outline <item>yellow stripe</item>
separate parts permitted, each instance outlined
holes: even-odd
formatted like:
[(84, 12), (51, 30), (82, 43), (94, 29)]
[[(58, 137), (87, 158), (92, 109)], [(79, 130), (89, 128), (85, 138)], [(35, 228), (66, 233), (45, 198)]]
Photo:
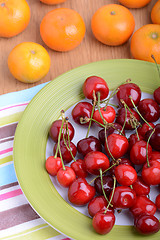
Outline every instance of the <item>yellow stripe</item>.
[(0, 165), (5, 163), (13, 161), (13, 155), (9, 155), (11, 156), (8, 156), (4, 158), (0, 159)]
[(0, 119), (0, 126), (3, 126), (14, 122), (18, 122), (20, 119), (23, 113), (23, 111), (17, 113), (1, 118)]

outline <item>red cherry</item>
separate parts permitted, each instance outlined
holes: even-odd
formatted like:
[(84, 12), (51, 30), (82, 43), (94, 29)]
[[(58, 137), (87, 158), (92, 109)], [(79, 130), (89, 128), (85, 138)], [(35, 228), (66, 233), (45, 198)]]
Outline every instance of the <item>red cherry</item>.
[[(144, 139), (141, 135), (139, 135), (137, 136), (137, 134), (131, 134), (129, 138), (129, 150), (131, 150), (132, 146), (137, 142), (141, 140), (145, 140)], [(139, 136), (139, 140), (138, 137)]]
[(160, 212), (160, 194), (158, 195), (157, 196), (155, 202), (157, 208)]
[[(58, 137), (62, 123), (62, 120), (57, 120), (53, 122), (50, 128), (49, 133), (50, 137), (56, 142), (58, 141)], [(72, 140), (74, 136), (74, 129), (71, 123), (69, 121), (68, 124), (69, 136), (70, 140)], [(68, 133), (66, 133), (66, 123), (64, 122), (63, 129), (62, 128), (61, 140), (63, 137), (63, 133), (66, 140), (67, 137), (68, 139)]]
[(119, 89), (117, 93), (117, 98), (119, 102), (120, 105), (123, 106), (122, 102), (121, 104), (121, 99), (125, 101), (125, 102), (128, 106), (129, 107), (133, 108), (133, 105), (129, 97), (130, 96), (132, 97), (133, 101), (135, 104), (137, 106), (141, 98), (141, 89), (138, 87), (139, 86), (133, 83), (126, 83), (121, 85), (117, 88)]
[(84, 160), (86, 167), (87, 171), (92, 174), (97, 175), (99, 175), (99, 169), (102, 169), (102, 172), (107, 169), (108, 169), (110, 165), (108, 157), (103, 153), (98, 151), (91, 151), (93, 152), (89, 152), (84, 158)]
[(145, 164), (144, 165), (142, 169), (142, 177), (145, 183), (149, 185), (156, 185), (160, 184), (160, 162), (155, 160), (150, 160), (150, 167), (148, 167), (147, 163)]
[(107, 98), (108, 94), (109, 94), (109, 90), (108, 86), (106, 82), (103, 78), (96, 76), (92, 76), (88, 77), (85, 81), (83, 85), (83, 92), (86, 98), (94, 100), (93, 99), (93, 91), (95, 91), (96, 96), (99, 91), (100, 94), (100, 100), (102, 100), (106, 98)]
[[(67, 148), (63, 140), (60, 141), (60, 146), (62, 157), (64, 162), (67, 163), (71, 162), (73, 160), (72, 156), (70, 152)], [(74, 157), (76, 156), (77, 150), (77, 149), (74, 143), (72, 142), (70, 142), (70, 148)], [(56, 143), (54, 146), (53, 153), (55, 154), (57, 147), (58, 144)], [(67, 140), (66, 142), (69, 149), (69, 144)], [(57, 155), (60, 156), (59, 154), (59, 150)]]
[[(97, 196), (95, 197), (89, 202), (88, 207), (88, 212), (91, 217), (94, 217), (95, 214), (100, 211), (105, 211), (106, 207), (107, 207), (108, 203), (104, 196)], [(107, 211), (108, 212), (113, 212), (114, 214), (114, 209), (110, 207), (109, 207)]]
[[(133, 163), (127, 158), (120, 158), (119, 160), (118, 158), (118, 162), (117, 165), (116, 165), (109, 170), (109, 172), (113, 175), (115, 175), (115, 170), (118, 164), (120, 165), (121, 164), (129, 165), (133, 167)], [(116, 163), (115, 162), (115, 161), (112, 160), (110, 163), (110, 167), (111, 166)]]
[(129, 208), (133, 206), (135, 204), (136, 200), (136, 194), (134, 190), (129, 187), (125, 186), (119, 186), (115, 188), (114, 194), (112, 200), (111, 204), (112, 203), (114, 208), (123, 209)]
[(76, 179), (76, 175), (74, 171), (71, 167), (66, 166), (65, 169), (65, 171), (62, 167), (58, 172), (57, 175), (57, 179), (61, 186), (65, 187), (69, 187), (74, 180)]
[[(79, 124), (81, 124), (81, 119), (88, 118), (92, 117), (91, 116), (92, 108), (93, 108), (92, 104), (91, 104), (87, 102), (80, 102), (73, 108), (72, 112), (72, 116), (75, 122)], [(83, 125), (87, 125), (90, 123), (86, 122), (88, 123), (83, 123)]]
[(146, 184), (143, 180), (141, 176), (138, 176), (137, 179), (132, 185), (133, 188), (136, 193), (136, 195), (148, 195), (150, 191), (150, 186)]
[[(110, 156), (110, 155), (109, 151), (110, 151), (112, 155), (115, 159), (121, 158), (127, 151), (129, 146), (129, 143), (126, 137), (118, 134), (112, 133), (114, 134), (112, 134), (107, 137), (108, 147), (107, 146), (106, 141), (105, 144), (105, 149), (106, 153)], [(109, 150), (108, 149), (109, 147)]]
[[(148, 123), (143, 123), (142, 126), (138, 127), (137, 131), (138, 129), (138, 134), (142, 136), (144, 139), (145, 137), (145, 135), (147, 131), (151, 130), (151, 129), (152, 126), (153, 129), (155, 126), (152, 122), (150, 122), (147, 124)], [(149, 125), (148, 124), (150, 125), (151, 127), (147, 126)]]
[(156, 124), (154, 129), (154, 133), (153, 134), (153, 130), (150, 130), (146, 132), (145, 138), (147, 141), (150, 136), (151, 135), (150, 141), (149, 142), (153, 149), (157, 150), (155, 151), (160, 151), (160, 124)]
[(95, 195), (95, 188), (93, 186), (89, 185), (85, 178), (77, 178), (70, 186), (68, 190), (68, 198), (71, 203), (75, 205), (79, 205), (79, 206), (87, 204)]
[(156, 160), (160, 162), (160, 152), (158, 151), (153, 151), (150, 157), (151, 160)]
[(154, 122), (158, 120), (159, 118), (159, 107), (157, 103), (157, 102), (152, 99), (144, 99), (140, 101), (138, 105), (138, 109), (141, 114), (145, 119), (146, 121), (150, 122)]
[(120, 108), (117, 113), (117, 115), (116, 122), (123, 126), (123, 125), (125, 121), (126, 118), (125, 128), (126, 130), (130, 130), (134, 129), (129, 122), (131, 117), (131, 115), (130, 111), (131, 111), (133, 116), (137, 119), (135, 120), (139, 122), (140, 120), (140, 118), (137, 112), (132, 109), (131, 108), (129, 112), (128, 108), (127, 111), (127, 119), (126, 116), (126, 111), (124, 107), (122, 108)]
[(159, 87), (154, 91), (153, 95), (156, 102), (160, 105), (160, 87)]
[(143, 214), (154, 215), (156, 211), (156, 205), (149, 199), (145, 196), (137, 196), (137, 198), (135, 204), (130, 208), (130, 212), (132, 213), (134, 217), (139, 216), (141, 214)]
[[(109, 196), (113, 189), (114, 181), (112, 177), (108, 175), (104, 176), (103, 177), (103, 188), (106, 195), (106, 196), (110, 197)], [(96, 190), (96, 192), (102, 195), (103, 195), (103, 192), (101, 182), (101, 178), (99, 177), (97, 177), (94, 182), (94, 186)]]
[(95, 229), (96, 232), (102, 235), (109, 233), (113, 227), (115, 223), (115, 217), (113, 213), (111, 212), (103, 213), (105, 212), (98, 212), (93, 218), (92, 224), (94, 229)]
[(73, 169), (76, 174), (77, 177), (82, 177), (83, 178), (87, 177), (87, 173), (85, 164), (83, 160), (81, 159), (79, 159), (77, 160), (71, 164), (71, 168)]
[(56, 176), (58, 171), (62, 166), (62, 162), (60, 157), (56, 157), (56, 158), (53, 156), (49, 156), (51, 157), (48, 157), (45, 163), (45, 166), (48, 173), (53, 176)]
[(78, 152), (82, 154), (84, 156), (88, 153), (92, 151), (101, 151), (102, 149), (100, 141), (95, 137), (94, 136), (90, 136), (87, 138), (81, 139), (77, 144), (77, 148)]
[[(147, 142), (146, 142), (143, 140), (136, 142), (132, 147), (130, 153), (130, 159), (133, 164), (139, 165), (144, 164), (147, 160), (146, 150), (147, 146)], [(149, 158), (152, 152), (152, 149), (149, 143), (148, 146), (148, 158)]]
[(130, 186), (131, 185), (136, 181), (137, 177), (137, 173), (135, 169), (131, 166), (123, 164), (118, 165), (115, 169), (115, 175), (116, 179), (120, 185), (126, 186)]
[[(105, 120), (107, 123), (112, 123), (115, 119), (116, 113), (113, 107), (109, 106), (105, 107), (107, 108), (100, 108), (100, 113), (101, 111), (102, 116)], [(98, 109), (94, 112), (93, 116), (93, 120), (94, 119), (98, 122), (102, 124), (103, 124), (103, 119), (102, 119)]]
[(140, 234), (147, 235), (155, 233), (159, 231), (160, 227), (160, 223), (158, 219), (155, 216), (151, 215), (142, 215), (138, 216), (135, 220), (134, 225), (136, 229)]

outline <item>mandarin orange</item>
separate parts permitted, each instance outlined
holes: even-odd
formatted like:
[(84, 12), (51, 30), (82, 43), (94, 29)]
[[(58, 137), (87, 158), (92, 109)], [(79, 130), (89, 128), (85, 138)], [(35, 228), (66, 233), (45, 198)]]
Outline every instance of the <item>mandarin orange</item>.
[(141, 8), (145, 6), (150, 2), (152, 1), (150, 0), (119, 0), (120, 3), (129, 8)]

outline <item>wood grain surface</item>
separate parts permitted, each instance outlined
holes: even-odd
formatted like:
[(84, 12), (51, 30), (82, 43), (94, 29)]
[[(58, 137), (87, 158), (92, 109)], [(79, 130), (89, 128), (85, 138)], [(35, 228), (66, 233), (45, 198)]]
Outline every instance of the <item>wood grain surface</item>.
[[(114, 3), (118, 4), (118, 0), (68, 0), (64, 3), (57, 5), (52, 6), (46, 5), (40, 2), (40, 0), (27, 0), (31, 10), (31, 17), (30, 22), (28, 26), (25, 31), (15, 37), (7, 39), (5, 38), (0, 38), (0, 94), (3, 94), (29, 88), (37, 85), (51, 80), (65, 72), (81, 65), (101, 60), (110, 59), (132, 58), (130, 51), (130, 40), (122, 46), (114, 47), (110, 47), (102, 44), (95, 39), (92, 33), (90, 24), (92, 16), (97, 9), (102, 6), (107, 4)], [(85, 22), (86, 26), (86, 32), (85, 37), (80, 45), (75, 49), (69, 52), (64, 53), (51, 50), (44, 44), (41, 38), (39, 29), (41, 21), (45, 14), (51, 10), (60, 7), (64, 7), (71, 8), (79, 12), (83, 18)], [(49, 72), (45, 78), (38, 82), (33, 84), (28, 84), (22, 83), (16, 80), (10, 73), (8, 69), (7, 63), (7, 59), (10, 52), (16, 45), (25, 41), (31, 41), (36, 42), (44, 46), (47, 50), (51, 58), (51, 67)], [(134, 16), (136, 24), (135, 29), (136, 30), (142, 26), (151, 23), (150, 14), (152, 8), (156, 1), (157, 0), (152, 0), (150, 4), (143, 8), (139, 9), (130, 9), (130, 10)]]

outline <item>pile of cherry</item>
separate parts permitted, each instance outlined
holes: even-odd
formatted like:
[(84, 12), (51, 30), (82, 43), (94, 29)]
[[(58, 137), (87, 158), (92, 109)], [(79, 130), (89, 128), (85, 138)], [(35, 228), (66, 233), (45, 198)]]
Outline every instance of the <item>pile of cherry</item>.
[[(109, 95), (109, 89), (105, 80), (96, 76), (90, 76), (85, 81), (83, 85), (83, 92), (86, 98), (91, 100), (77, 103), (72, 110), (72, 116), (74, 121), (83, 127), (87, 124), (86, 138), (78, 140), (77, 147), (72, 141), (75, 130), (62, 109), (61, 119), (54, 121), (51, 126), (49, 134), (56, 143), (53, 150), (53, 156), (47, 158), (45, 166), (49, 174), (56, 177), (60, 185), (68, 189), (68, 198), (71, 203), (77, 206), (82, 206), (88, 204), (88, 211), (90, 216), (93, 217), (92, 222), (93, 227), (98, 234), (105, 234), (111, 231), (115, 223), (115, 218), (114, 211), (117, 210), (120, 212), (127, 208), (133, 215), (135, 229), (142, 234), (152, 234), (160, 231), (160, 221), (154, 216), (157, 210), (160, 211), (160, 123), (156, 123), (160, 118), (160, 87), (155, 90), (152, 98), (141, 99), (141, 90), (138, 85), (128, 81), (122, 84)], [(159, 195), (156, 196), (155, 202), (151, 201), (149, 197), (150, 189), (151, 184), (159, 186)], [(89, 132), (93, 125), (101, 127), (97, 137), (93, 136), (89, 136)], [(115, 97), (118, 104), (118, 111), (109, 101)], [(86, 179), (87, 175), (93, 175), (93, 180), (88, 183)], [(77, 152), (81, 154), (82, 159), (75, 159)], [(132, 131), (128, 138), (126, 136), (126, 131)], [(137, 166), (139, 166), (139, 170), (136, 172)]]

